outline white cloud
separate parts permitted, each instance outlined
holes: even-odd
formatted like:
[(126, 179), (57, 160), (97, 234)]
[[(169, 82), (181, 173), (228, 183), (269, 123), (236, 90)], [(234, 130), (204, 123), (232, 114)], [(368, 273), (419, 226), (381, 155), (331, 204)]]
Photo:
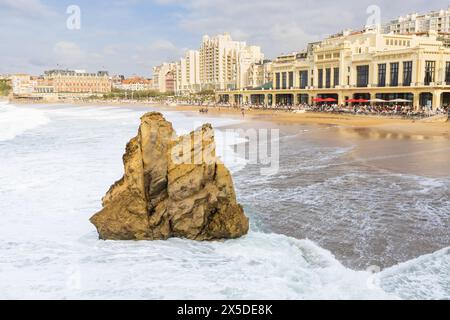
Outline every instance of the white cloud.
[[(177, 4), (183, 8), (185, 12), (179, 13), (179, 28), (201, 37), (203, 33), (215, 34), (227, 31), (238, 40), (245, 40), (252, 44), (261, 45), (267, 56), (273, 57), (279, 54), (303, 49), (308, 42), (319, 40), (324, 37), (347, 28), (356, 28), (363, 27), (367, 18), (366, 8), (374, 4), (373, 0), (352, 0), (346, 1), (322, 0), (202, 0), (153, 0), (157, 5), (172, 5)], [(382, 19), (387, 20), (392, 19), (398, 14), (406, 14), (421, 7), (425, 10), (432, 10), (421, 0), (409, 0), (408, 5), (409, 9), (405, 9), (405, 1), (380, 0), (376, 3), (381, 7)]]

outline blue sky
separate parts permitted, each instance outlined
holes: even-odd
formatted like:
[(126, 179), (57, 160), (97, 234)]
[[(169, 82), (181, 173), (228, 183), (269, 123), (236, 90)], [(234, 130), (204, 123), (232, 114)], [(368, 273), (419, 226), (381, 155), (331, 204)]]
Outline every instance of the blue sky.
[[(96, 70), (105, 69), (115, 74), (151, 76), (151, 67), (162, 62), (178, 59), (187, 48), (198, 49), (203, 34), (212, 35), (227, 31), (238, 40), (244, 40), (251, 44), (261, 45), (267, 57), (272, 58), (279, 54), (301, 49), (310, 41), (314, 41), (346, 28), (357, 28), (364, 25), (367, 19), (366, 8), (371, 5), (378, 5), (381, 9), (381, 17), (384, 22), (403, 14), (447, 8), (449, 3), (445, 0), (424, 1), (420, 0), (382, 0), (378, 1), (354, 0), (343, 1), (323, 0), (99, 0), (0, 0), (0, 74), (23, 72), (39, 74), (48, 69), (57, 67)], [(66, 12), (68, 5), (78, 5), (81, 10), (81, 30), (68, 30), (65, 23), (69, 16)]]

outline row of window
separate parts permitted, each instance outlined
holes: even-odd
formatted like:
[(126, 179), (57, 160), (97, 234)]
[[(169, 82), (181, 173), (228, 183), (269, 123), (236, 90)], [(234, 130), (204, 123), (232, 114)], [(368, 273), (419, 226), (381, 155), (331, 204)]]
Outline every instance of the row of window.
[[(412, 77), (413, 61), (404, 61), (403, 64), (403, 73), (402, 82), (403, 86), (410, 86), (412, 82)], [(399, 68), (400, 64), (397, 62), (393, 63), (390, 63), (390, 76), (389, 74), (390, 79), (389, 83), (391, 87), (399, 86)], [(387, 83), (387, 64), (378, 64), (378, 87), (385, 87)], [(361, 86), (366, 86), (364, 80), (361, 84)]]
[[(436, 78), (436, 61), (425, 61), (425, 71), (424, 84), (429, 85), (435, 82)], [(367, 87), (369, 83), (369, 66), (357, 66), (357, 87)], [(403, 65), (402, 86), (410, 86), (412, 82), (413, 62), (411, 61), (404, 61)], [(396, 62), (394, 63), (390, 63), (390, 71), (389, 78), (390, 76), (389, 87), (395, 87), (400, 85), (399, 69), (400, 63)], [(378, 64), (378, 87), (385, 87), (387, 84), (387, 64)], [(445, 80), (447, 84), (450, 84), (450, 62), (446, 62), (446, 67)]]
[[(389, 76), (389, 86), (392, 87), (400, 86), (400, 62), (389, 63), (390, 69), (389, 75), (387, 74), (387, 63), (378, 64), (378, 87), (386, 87), (388, 76)], [(339, 68), (318, 69), (318, 88), (331, 88), (339, 85), (340, 72)], [(275, 89), (288, 89), (294, 87), (294, 72), (286, 72), (282, 73), (276, 73), (275, 78)], [(357, 66), (357, 87), (368, 87), (370, 79), (369, 65), (365, 65), (361, 66)], [(403, 64), (402, 82), (401, 83), (404, 86), (410, 86), (413, 79), (413, 61), (405, 61)], [(436, 61), (426, 61), (425, 66), (425, 73), (424, 84), (429, 85), (435, 82), (436, 70)], [(299, 77), (300, 89), (305, 89), (309, 84), (308, 71), (299, 71)], [(445, 80), (448, 85), (450, 85), (450, 62), (446, 62), (446, 69)], [(334, 80), (332, 84), (332, 71)], [(310, 83), (314, 83), (312, 78)]]
[[(285, 73), (275, 73), (275, 89), (286, 89), (294, 87), (294, 72), (289, 72)], [(339, 68), (330, 69), (332, 68), (326, 68), (325, 71), (325, 88), (331, 88), (331, 75), (333, 71), (334, 79), (333, 86), (339, 85), (339, 79), (340, 73)], [(308, 71), (299, 71), (299, 81), (301, 89), (305, 89), (308, 85)], [(324, 88), (324, 69), (318, 70), (319, 84), (319, 88)], [(311, 79), (311, 83), (314, 81)]]

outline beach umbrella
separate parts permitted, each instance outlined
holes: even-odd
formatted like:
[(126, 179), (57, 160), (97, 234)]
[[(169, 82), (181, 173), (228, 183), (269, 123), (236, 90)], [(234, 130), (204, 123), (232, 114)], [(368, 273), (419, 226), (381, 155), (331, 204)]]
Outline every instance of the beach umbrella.
[(324, 99), (324, 102), (336, 102), (337, 100), (333, 98), (328, 98)]
[(349, 99), (344, 101), (347, 103), (354, 103), (359, 101), (356, 99)]
[(366, 99), (356, 99), (356, 101), (354, 102), (361, 103), (366, 103), (370, 101)]
[(386, 101), (388, 100), (378, 99), (373, 99), (369, 100), (369, 102), (382, 103), (388, 102)]
[(325, 99), (321, 98), (315, 98), (314, 97), (313, 102), (325, 102)]

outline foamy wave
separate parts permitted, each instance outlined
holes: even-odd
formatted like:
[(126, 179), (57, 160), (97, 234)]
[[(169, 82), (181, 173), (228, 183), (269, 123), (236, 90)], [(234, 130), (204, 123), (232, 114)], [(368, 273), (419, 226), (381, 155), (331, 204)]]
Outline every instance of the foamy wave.
[(439, 251), (433, 254), (422, 256), (416, 259), (398, 265), (391, 268), (387, 269), (378, 275), (377, 283), (386, 291), (397, 295), (401, 298), (411, 300), (411, 299), (420, 300), (426, 299), (431, 300), (450, 300), (450, 247)]
[(18, 136), (28, 131), (47, 124), (50, 122), (49, 118), (45, 116), (44, 112), (36, 109), (22, 108), (17, 107), (4, 102), (0, 102), (0, 142), (5, 141), (12, 140)]

